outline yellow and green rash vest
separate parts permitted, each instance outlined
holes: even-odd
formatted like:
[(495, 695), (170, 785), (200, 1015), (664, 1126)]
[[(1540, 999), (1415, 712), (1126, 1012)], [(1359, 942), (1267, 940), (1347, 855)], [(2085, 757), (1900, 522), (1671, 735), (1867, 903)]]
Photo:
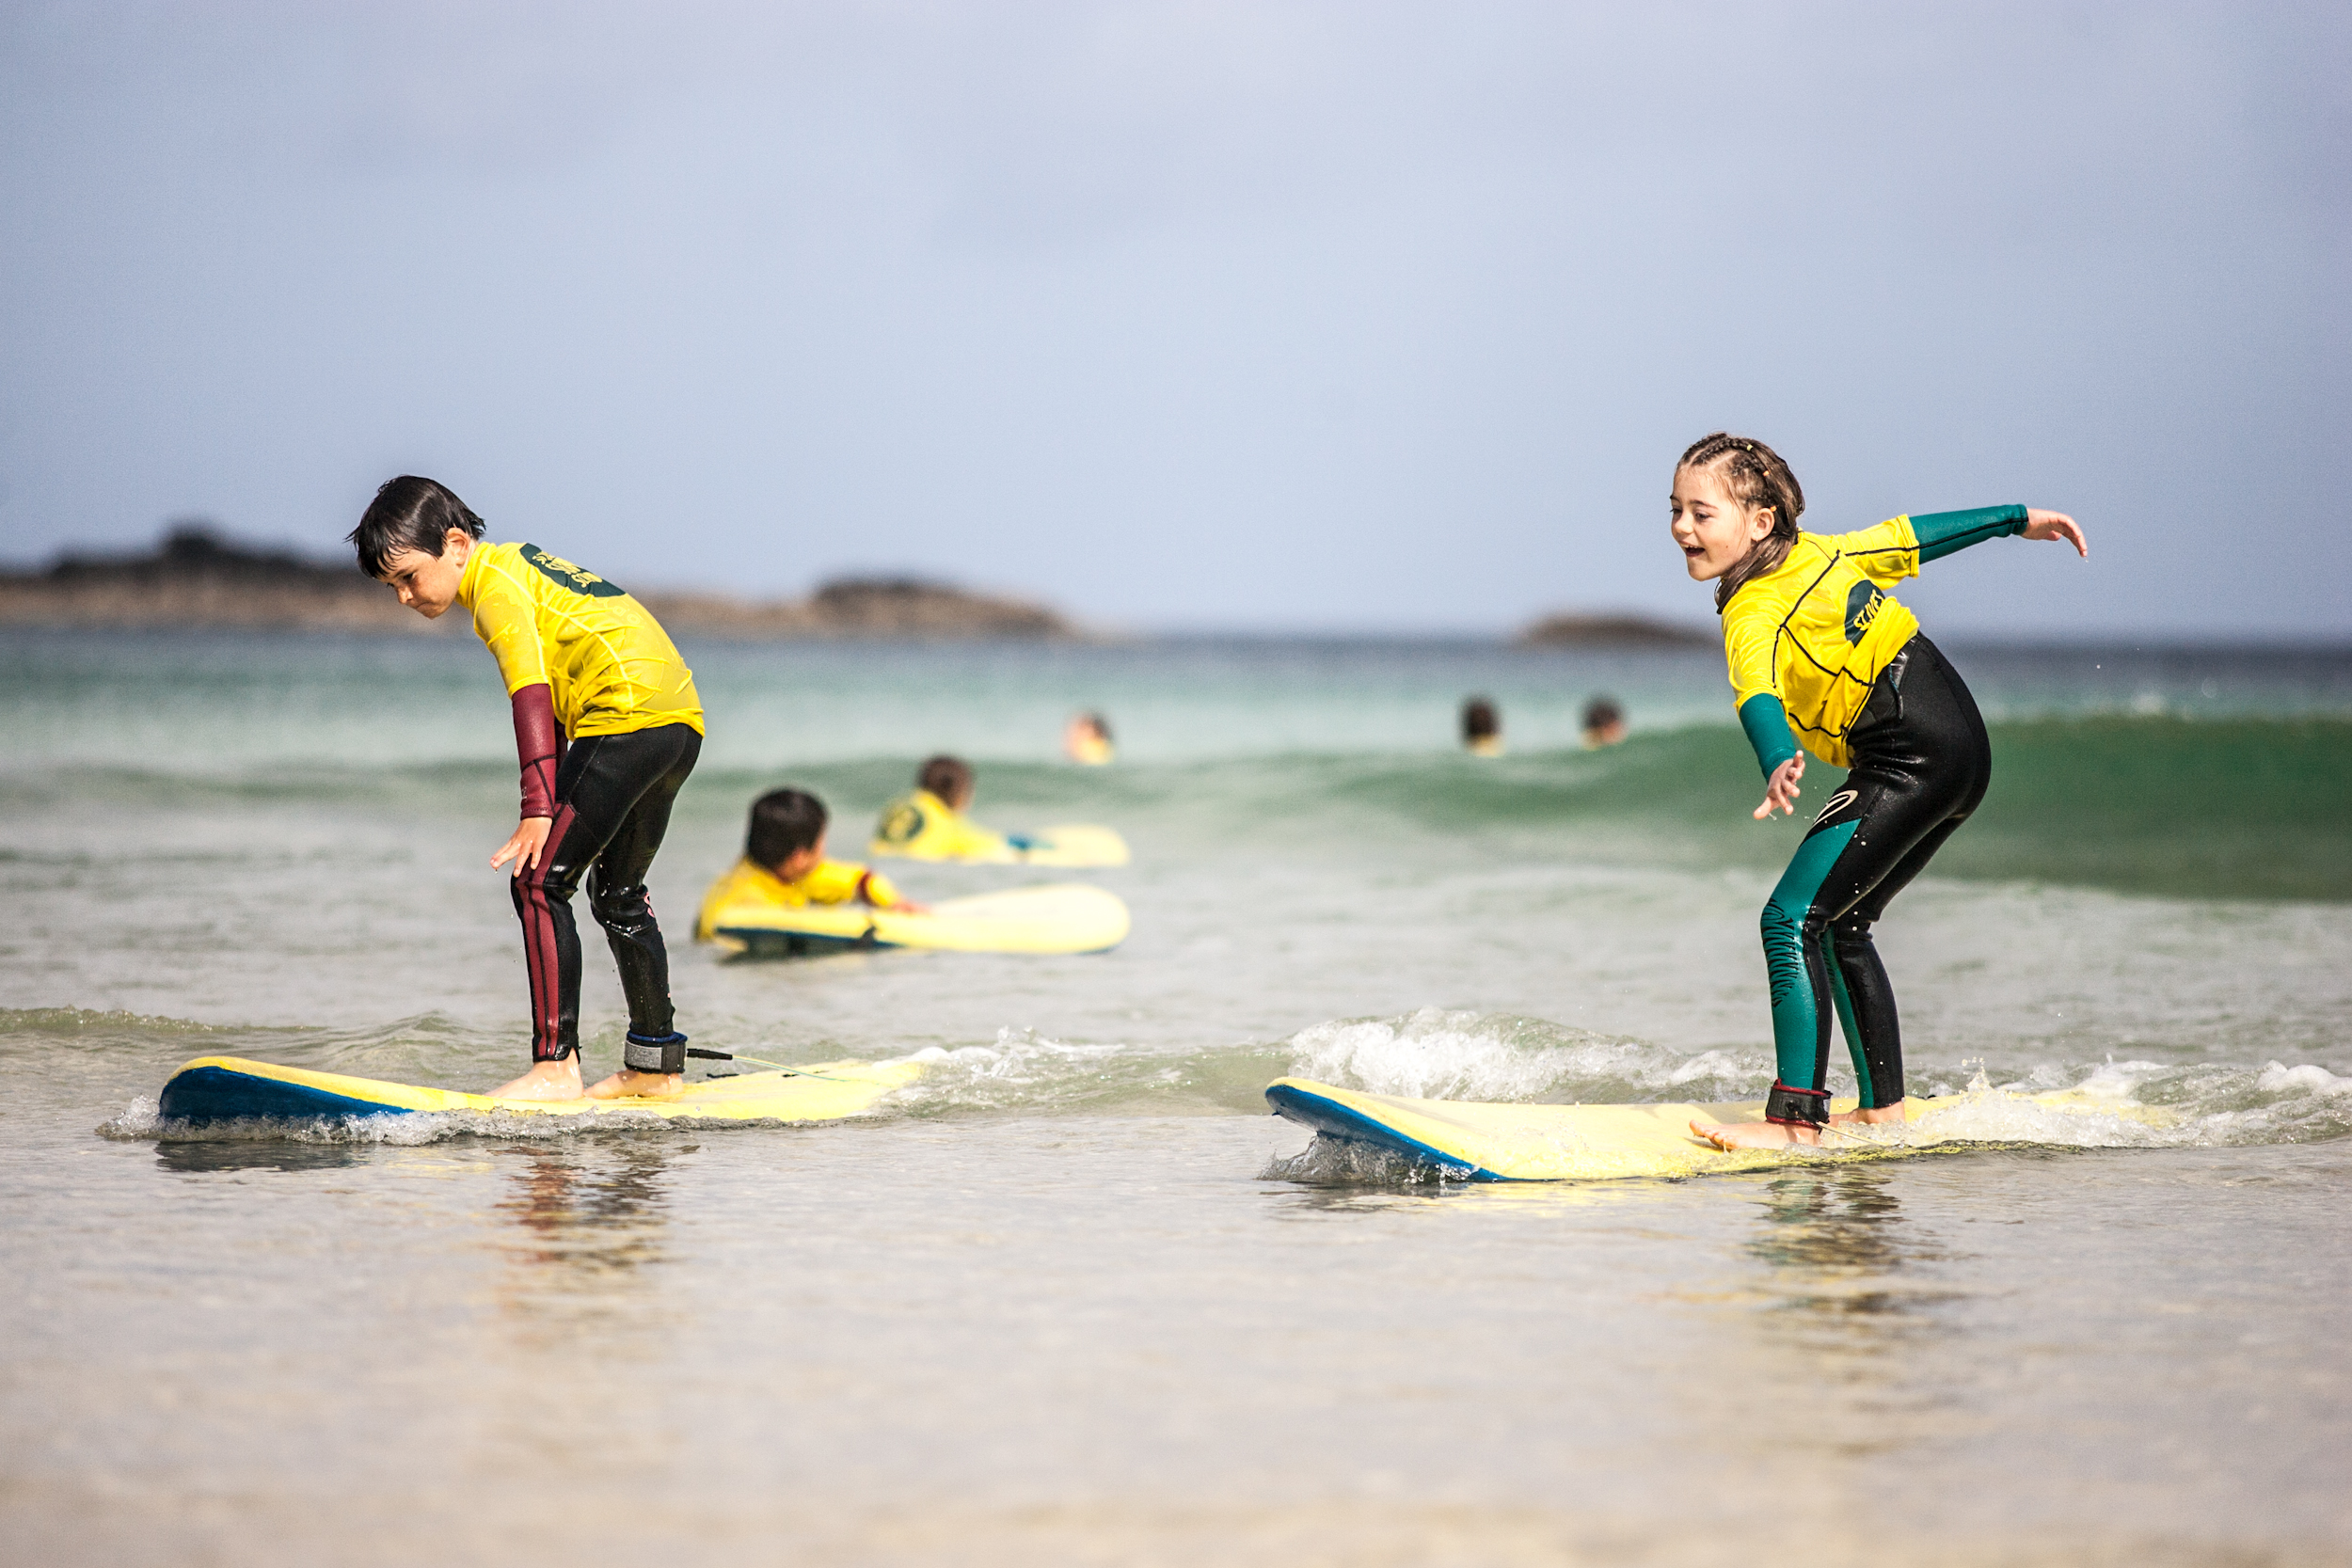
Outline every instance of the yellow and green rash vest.
[(1009, 858), (1009, 843), (1006, 836), (973, 822), (931, 792), (919, 789), (887, 805), (879, 819), (871, 852), (902, 854), (913, 858), (935, 860)]
[(2018, 533), (2026, 526), (2026, 508), (2010, 506), (1893, 518), (1869, 529), (1839, 535), (1801, 533), (1779, 567), (1740, 586), (1722, 611), (1725, 653), (1739, 717), (1767, 778), (1802, 747), (1839, 768), (1849, 764), (1847, 738), (1879, 673), (1920, 628), (1915, 615), (1885, 592), (1903, 578), (1917, 575), (1919, 565), (1987, 539)]
[(460, 580), (457, 599), (470, 610), (474, 631), (495, 655), (509, 695), (532, 684), (548, 684), (555, 719), (568, 738), (635, 732), (682, 722), (702, 733), (704, 715), (691, 672), (662, 627), (641, 604), (617, 586), (532, 544), (475, 544)]
[(889, 908), (900, 902), (897, 889), (884, 878), (857, 863), (823, 860), (795, 880), (786, 881), (771, 869), (745, 858), (711, 885), (701, 905), (695, 929), (695, 941), (711, 942), (719, 917), (728, 910), (790, 908), (862, 901), (878, 908)]

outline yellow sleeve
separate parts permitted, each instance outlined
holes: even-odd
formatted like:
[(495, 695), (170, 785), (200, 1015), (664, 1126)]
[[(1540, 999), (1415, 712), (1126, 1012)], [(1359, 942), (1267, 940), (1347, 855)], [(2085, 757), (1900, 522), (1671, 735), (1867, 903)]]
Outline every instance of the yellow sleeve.
[(1900, 515), (1872, 528), (1836, 536), (1830, 543), (1881, 588), (1892, 588), (1904, 578), (1919, 575), (1919, 543), (1907, 515)]
[(1724, 631), (1729, 677), (1735, 690), (1735, 709), (1744, 705), (1752, 697), (1761, 694), (1782, 699), (1775, 664), (1777, 626), (1772, 615), (1772, 606), (1748, 593), (1735, 597), (1724, 615)]
[(838, 904), (852, 901), (857, 895), (859, 885), (866, 874), (864, 866), (854, 863), (828, 860), (820, 863), (805, 874), (794, 884), (813, 904)]
[(888, 879), (878, 872), (867, 872), (864, 885), (867, 903), (878, 909), (894, 907), (903, 902), (900, 894)]
[(532, 684), (551, 684), (537, 626), (536, 605), (522, 586), (492, 562), (485, 561), (472, 609), (472, 628), (497, 658), (508, 695)]

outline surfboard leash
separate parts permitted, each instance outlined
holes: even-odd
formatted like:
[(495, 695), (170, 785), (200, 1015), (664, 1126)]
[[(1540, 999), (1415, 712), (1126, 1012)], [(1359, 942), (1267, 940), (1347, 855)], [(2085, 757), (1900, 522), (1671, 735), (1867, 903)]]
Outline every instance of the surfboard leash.
[(832, 1082), (845, 1081), (830, 1075), (818, 1073), (769, 1061), (750, 1055), (689, 1047), (685, 1053), (690, 1058), (722, 1061), (742, 1061), (781, 1071), (788, 1075), (808, 1077)]

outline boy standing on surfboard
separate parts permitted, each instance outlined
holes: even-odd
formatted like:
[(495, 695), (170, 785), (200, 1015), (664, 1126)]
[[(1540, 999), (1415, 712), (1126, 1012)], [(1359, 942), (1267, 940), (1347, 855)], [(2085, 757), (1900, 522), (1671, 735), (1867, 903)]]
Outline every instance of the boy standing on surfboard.
[(630, 1009), (623, 1069), (583, 1090), (591, 1098), (675, 1095), (682, 1085), (686, 1037), (675, 1030), (664, 942), (646, 893), (645, 875), (665, 832), (674, 800), (698, 757), (705, 721), (691, 672), (653, 616), (617, 586), (531, 544), (484, 544), (484, 522), (443, 484), (405, 475), (385, 483), (350, 536), (361, 570), (391, 586), (403, 603), (431, 620), (462, 604), (497, 660), (510, 697), (520, 773), (520, 822), (490, 864), (513, 864), (511, 892), (523, 929), (532, 1017), (532, 1067), (491, 1094), (498, 1099), (570, 1100), (583, 1095), (578, 1032), (580, 950), (569, 899), (586, 874), (591, 912), (606, 933)]

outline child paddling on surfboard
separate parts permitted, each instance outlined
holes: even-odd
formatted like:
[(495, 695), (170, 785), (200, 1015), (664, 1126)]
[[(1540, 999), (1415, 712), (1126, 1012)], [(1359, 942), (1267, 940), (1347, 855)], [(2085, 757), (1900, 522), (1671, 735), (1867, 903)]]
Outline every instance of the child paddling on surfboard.
[[(1908, 610), (1885, 592), (1927, 562), (1996, 536), (2069, 542), (2087, 558), (2085, 533), (2066, 514), (2012, 506), (1899, 517), (1856, 532), (1830, 536), (1799, 531), (1804, 496), (1788, 465), (1764, 443), (1717, 433), (1689, 447), (1673, 475), (1670, 528), (1693, 580), (1713, 581), (1738, 713), (1768, 784), (1756, 818), (1794, 812), (1805, 750), (1850, 773), (1815, 819), (1761, 915), (1778, 1071), (1760, 1124), (1691, 1124), (1695, 1134), (1724, 1148), (1819, 1145), (1826, 1127), (1902, 1120), (1904, 1084), (1895, 998), (1870, 936), (1872, 925), (1981, 800), (1990, 779), (1989, 739), (1968, 689)], [(1832, 1009), (1841, 1021), (1859, 1083), (1856, 1111), (1831, 1116), (1826, 1084)]]
[(868, 852), (925, 859), (985, 859), (1002, 857), (1009, 845), (1008, 836), (973, 822), (966, 815), (975, 798), (977, 784), (971, 766), (959, 757), (942, 754), (928, 759), (918, 769), (914, 791), (887, 804), (879, 820)]
[(808, 792), (784, 787), (762, 795), (751, 805), (744, 857), (707, 890), (698, 914), (694, 940), (712, 942), (721, 918), (729, 911), (850, 903), (911, 913), (929, 913), (927, 907), (904, 898), (885, 878), (861, 864), (828, 860), (825, 851), (829, 815), (821, 800)]
[[(673, 802), (697, 759), (705, 722), (691, 673), (655, 618), (619, 587), (532, 545), (483, 543), (483, 521), (441, 483), (405, 475), (385, 483), (351, 535), (361, 570), (391, 586), (402, 602), (430, 620), (461, 604), (498, 661), (511, 702), (520, 776), (520, 822), (490, 864), (512, 867), (511, 895), (522, 924), (533, 1028), (531, 1069), (492, 1092), (494, 1098), (543, 1100), (674, 1096), (682, 1088), (687, 1037), (675, 1031), (664, 942), (645, 890), (645, 875), (667, 828)], [(580, 950), (569, 900), (586, 874), (591, 913), (606, 932), (630, 1009), (623, 1069), (583, 1089), (578, 1037)]]

